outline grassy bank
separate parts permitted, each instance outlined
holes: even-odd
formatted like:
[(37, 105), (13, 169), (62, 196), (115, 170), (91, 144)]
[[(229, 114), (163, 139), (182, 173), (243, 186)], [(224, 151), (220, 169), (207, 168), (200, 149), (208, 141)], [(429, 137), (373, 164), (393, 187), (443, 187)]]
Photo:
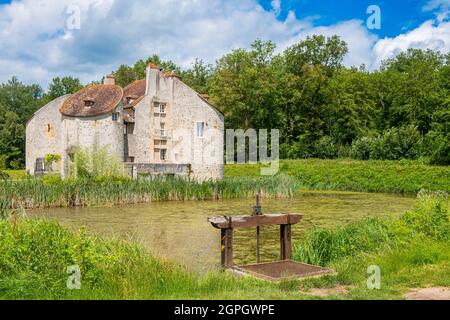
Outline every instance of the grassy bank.
[(273, 177), (229, 177), (219, 181), (209, 181), (202, 183), (175, 178), (155, 178), (151, 180), (144, 179), (134, 180), (126, 178), (120, 179), (70, 179), (62, 180), (57, 177), (46, 177), (42, 179), (26, 179), (18, 181), (0, 181), (0, 208), (38, 208), (80, 206), (95, 206), (139, 203), (166, 200), (191, 200), (220, 199), (252, 197), (258, 192), (265, 197), (291, 197), (298, 188), (297, 183), (293, 177), (280, 175)]
[[(275, 284), (256, 280), (251, 278), (237, 279), (226, 273), (217, 272), (206, 275), (194, 274), (176, 264), (154, 258), (139, 247), (130, 243), (105, 240), (90, 236), (82, 231), (76, 233), (70, 232), (51, 222), (14, 219), (0, 221), (0, 299), (221, 299), (305, 299), (318, 298), (310, 294), (311, 288), (329, 288), (339, 286), (349, 286), (348, 292), (340, 293), (327, 297), (335, 299), (352, 298), (356, 299), (377, 298), (399, 299), (405, 291), (415, 288), (429, 286), (450, 286), (450, 220), (446, 197), (442, 195), (421, 194), (416, 208), (395, 220), (366, 220), (335, 229), (311, 231), (302, 242), (296, 244), (294, 254), (297, 260), (316, 263), (335, 268), (339, 275), (303, 281), (285, 281)], [(367, 268), (370, 264), (380, 266), (382, 274), (380, 290), (368, 290), (367, 285)], [(70, 290), (66, 288), (67, 276), (67, 266), (78, 265), (81, 271), (81, 290)]]
[[(368, 161), (346, 160), (329, 160), (309, 159), (307, 160), (283, 160), (280, 164), (280, 173), (294, 177), (303, 189), (337, 190), (370, 192), (403, 193), (414, 194), (423, 189), (450, 192), (450, 166), (431, 166), (422, 164), (417, 161)], [(225, 175), (229, 177), (260, 176), (260, 167), (255, 165), (227, 165), (225, 169)]]

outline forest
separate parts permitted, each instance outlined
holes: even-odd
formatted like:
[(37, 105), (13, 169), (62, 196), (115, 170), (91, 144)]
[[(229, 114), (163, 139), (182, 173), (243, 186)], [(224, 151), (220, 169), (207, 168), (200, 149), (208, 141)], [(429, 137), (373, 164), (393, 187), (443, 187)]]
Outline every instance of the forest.
[[(347, 44), (337, 36), (327, 37), (317, 34), (280, 51), (272, 41), (255, 40), (249, 49), (236, 49), (220, 58), (212, 65), (198, 59), (187, 69), (183, 69), (170, 60), (165, 61), (156, 55), (138, 61), (132, 66), (122, 65), (114, 72), (117, 84), (125, 86), (135, 80), (145, 78), (145, 66), (150, 62), (155, 63), (165, 70), (175, 71), (185, 83), (200, 93), (208, 95), (210, 101), (224, 113), (227, 128), (240, 129), (280, 129), (280, 156), (285, 159), (318, 158), (324, 159), (347, 158), (362, 160), (383, 160), (418, 159), (425, 164), (446, 165), (450, 163), (449, 127), (450, 123), (450, 53), (445, 54), (431, 50), (411, 49), (383, 62), (377, 70), (368, 70), (367, 66), (347, 67), (343, 65), (343, 60), (348, 51)], [(0, 86), (0, 169), (23, 169), (25, 160), (25, 124), (34, 112), (50, 101), (62, 95), (76, 92), (85, 85), (78, 79), (69, 75), (54, 78), (46, 90), (37, 84), (26, 85), (15, 77)], [(100, 83), (102, 79), (93, 79), (93, 83)]]

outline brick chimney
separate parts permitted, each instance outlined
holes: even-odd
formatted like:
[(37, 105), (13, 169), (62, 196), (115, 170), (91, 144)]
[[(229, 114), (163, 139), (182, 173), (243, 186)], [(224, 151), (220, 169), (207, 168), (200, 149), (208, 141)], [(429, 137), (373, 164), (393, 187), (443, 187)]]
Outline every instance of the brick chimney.
[(115, 76), (112, 74), (110, 74), (106, 76), (105, 77), (103, 81), (103, 84), (108, 85), (115, 85)]
[(150, 95), (151, 97), (156, 96), (159, 90), (159, 86), (161, 69), (160, 67), (152, 63), (151, 63), (147, 66), (146, 73), (146, 95)]

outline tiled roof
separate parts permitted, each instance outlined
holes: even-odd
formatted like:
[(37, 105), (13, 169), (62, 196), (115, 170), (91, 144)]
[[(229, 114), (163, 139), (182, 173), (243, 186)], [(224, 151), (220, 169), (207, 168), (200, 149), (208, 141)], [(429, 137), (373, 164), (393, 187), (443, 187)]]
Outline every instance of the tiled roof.
[[(65, 101), (60, 109), (61, 113), (67, 116), (80, 117), (87, 117), (101, 115), (113, 111), (121, 101), (123, 96), (123, 91), (121, 87), (116, 85), (91, 85), (79, 91), (71, 96)], [(93, 106), (89, 107), (86, 106), (86, 101), (92, 101), (94, 102)]]
[[(136, 105), (142, 98), (145, 94), (146, 88), (146, 79), (143, 79), (135, 81), (124, 88), (123, 100), (124, 108), (130, 108)], [(135, 100), (132, 103), (128, 104), (127, 98), (131, 98)]]
[(174, 77), (181, 79), (182, 78), (173, 71), (168, 71), (161, 74), (161, 76), (165, 78)]
[(149, 63), (148, 67), (150, 67), (152, 69), (157, 69), (161, 70), (161, 68), (157, 65), (153, 63)]

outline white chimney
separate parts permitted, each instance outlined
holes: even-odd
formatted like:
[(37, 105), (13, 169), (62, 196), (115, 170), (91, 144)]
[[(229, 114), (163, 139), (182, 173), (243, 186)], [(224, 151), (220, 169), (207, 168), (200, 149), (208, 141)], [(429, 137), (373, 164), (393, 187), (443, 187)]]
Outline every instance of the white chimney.
[(159, 90), (160, 75), (161, 69), (156, 65), (151, 63), (147, 66), (146, 75), (146, 95), (148, 95), (152, 97), (156, 96)]
[(105, 76), (103, 83), (103, 84), (108, 85), (115, 85), (115, 76), (112, 74), (108, 74), (110, 75)]

